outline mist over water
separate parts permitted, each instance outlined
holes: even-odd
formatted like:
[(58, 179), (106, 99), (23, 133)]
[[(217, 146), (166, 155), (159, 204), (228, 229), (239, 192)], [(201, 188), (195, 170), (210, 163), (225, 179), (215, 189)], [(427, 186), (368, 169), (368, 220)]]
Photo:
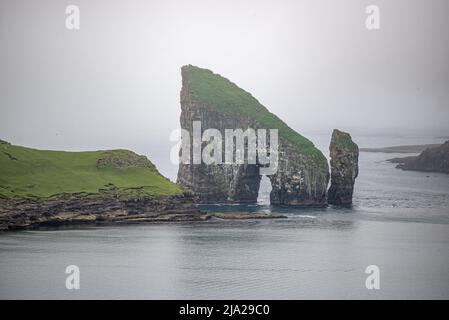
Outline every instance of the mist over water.
[[(163, 175), (175, 182), (178, 166), (170, 162), (170, 150), (176, 144), (169, 140), (170, 133), (179, 127), (181, 77), (180, 66), (190, 64), (209, 69), (226, 77), (247, 91), (292, 128), (311, 140), (327, 157), (332, 129), (337, 128), (350, 133), (359, 147), (381, 147), (445, 142), (448, 138), (449, 58), (449, 2), (445, 0), (410, 1), (404, 0), (377, 0), (381, 15), (381, 29), (370, 32), (365, 26), (367, 2), (356, 0), (337, 1), (319, 0), (242, 1), (176, 0), (152, 1), (77, 0), (81, 14), (81, 28), (73, 33), (64, 26), (66, 1), (1, 0), (0, 8), (0, 139), (28, 147), (53, 150), (85, 150), (128, 149), (147, 156)], [(449, 175), (401, 171), (385, 161), (400, 154), (361, 153), (353, 206), (310, 209), (269, 206), (270, 183), (265, 176), (262, 181), (257, 205), (202, 206), (207, 211), (249, 211), (283, 214), (287, 219), (235, 221), (212, 219), (204, 222), (143, 224), (123, 226), (79, 227), (0, 233), (0, 299), (27, 298), (221, 299), (406, 298), (449, 298)], [(65, 267), (73, 264), (81, 268), (81, 289), (70, 291), (65, 288)], [(370, 265), (377, 265), (381, 271), (380, 290), (366, 290), (364, 269)]]
[[(227, 221), (216, 219), (203, 222), (179, 223), (162, 223), (113, 227), (86, 227), (4, 233), (0, 235), (0, 298), (59, 298), (190, 299), (311, 299), (315, 298), (362, 299), (449, 298), (449, 235), (449, 177), (443, 174), (400, 171), (384, 160), (398, 155), (392, 154), (360, 153), (360, 174), (356, 182), (353, 206), (318, 209), (305, 209), (269, 206), (269, 182), (263, 178), (258, 205), (211, 205), (201, 207), (208, 211), (237, 211), (270, 212), (284, 214), (288, 219), (270, 220)], [(72, 291), (65, 289), (65, 267), (71, 264), (79, 265), (81, 272), (81, 289)], [(378, 265), (381, 273), (381, 290), (367, 290), (365, 286), (365, 268), (369, 265)], [(385, 139), (378, 146), (414, 144), (422, 140), (409, 137)], [(328, 138), (313, 138), (318, 146), (328, 144)], [(363, 145), (362, 139), (372, 139), (353, 137), (356, 142)], [(429, 139), (425, 143), (435, 143), (441, 140)]]

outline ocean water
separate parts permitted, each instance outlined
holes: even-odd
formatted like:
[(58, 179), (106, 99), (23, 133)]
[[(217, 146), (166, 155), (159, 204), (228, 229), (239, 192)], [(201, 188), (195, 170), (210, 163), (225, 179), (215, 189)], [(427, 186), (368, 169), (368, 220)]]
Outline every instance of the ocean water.
[[(262, 184), (258, 205), (233, 206), (211, 205), (203, 208), (210, 211), (245, 211), (283, 213), (288, 219), (270, 220), (226, 221), (215, 219), (203, 222), (171, 223), (101, 227), (76, 227), (6, 233), (0, 234), (0, 299), (42, 299), (46, 298), (65, 299), (311, 299), (449, 299), (449, 175), (433, 173), (408, 172), (396, 169), (384, 160), (401, 155), (374, 153), (360, 153), (360, 174), (357, 180), (353, 205), (349, 207), (330, 207), (322, 209), (305, 209), (270, 206), (268, 200), (269, 184)], [(407, 144), (443, 142), (433, 138), (354, 136), (360, 146), (375, 147)], [(67, 290), (65, 268), (69, 265), (77, 265), (80, 269), (80, 290)], [(380, 290), (368, 290), (364, 284), (368, 276), (364, 269), (374, 264), (380, 269)], [(329, 142), (327, 136), (315, 136), (314, 141), (324, 152)]]

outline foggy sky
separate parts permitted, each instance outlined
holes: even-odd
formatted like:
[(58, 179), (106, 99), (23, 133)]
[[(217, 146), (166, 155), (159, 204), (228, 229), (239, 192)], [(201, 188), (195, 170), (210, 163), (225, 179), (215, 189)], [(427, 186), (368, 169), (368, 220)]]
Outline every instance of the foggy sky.
[[(49, 149), (80, 150), (126, 148), (149, 156), (160, 168), (169, 158), (169, 151), (173, 143), (168, 140), (170, 132), (179, 126), (179, 93), (181, 85), (180, 66), (190, 64), (210, 69), (228, 78), (252, 94), (271, 111), (300, 133), (329, 132), (334, 128), (355, 132), (387, 133), (410, 132), (414, 134), (449, 135), (449, 2), (445, 0), (328, 1), (316, 0), (300, 1), (222, 0), (157, 1), (77, 0), (63, 1), (37, 0), (0, 0), (0, 138), (16, 144)], [(65, 7), (70, 4), (79, 5), (81, 13), (81, 30), (71, 32), (65, 28)], [(365, 7), (370, 4), (379, 5), (381, 12), (381, 30), (370, 31), (365, 28)]]

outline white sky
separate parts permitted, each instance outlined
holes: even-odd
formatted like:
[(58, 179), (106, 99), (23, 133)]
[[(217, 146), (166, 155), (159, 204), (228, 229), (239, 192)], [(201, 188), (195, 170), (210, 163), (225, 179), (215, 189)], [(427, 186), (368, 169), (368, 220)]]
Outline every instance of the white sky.
[[(160, 167), (169, 156), (170, 142), (167, 137), (179, 124), (180, 66), (189, 63), (210, 69), (223, 75), (254, 95), (262, 103), (300, 133), (315, 132), (330, 132), (335, 127), (352, 132), (411, 132), (415, 134), (449, 135), (449, 0), (344, 1), (320, 0), (295, 1), (227, 0), (152, 1), (136, 0), (72, 0), (68, 1), (34, 0), (0, 0), (0, 138), (17, 144), (40, 148), (74, 150), (125, 148), (149, 155)], [(370, 4), (379, 5), (381, 12), (381, 30), (371, 32), (365, 28), (365, 7)], [(70, 31), (65, 28), (65, 7), (70, 4), (79, 5), (81, 13), (81, 31)]]

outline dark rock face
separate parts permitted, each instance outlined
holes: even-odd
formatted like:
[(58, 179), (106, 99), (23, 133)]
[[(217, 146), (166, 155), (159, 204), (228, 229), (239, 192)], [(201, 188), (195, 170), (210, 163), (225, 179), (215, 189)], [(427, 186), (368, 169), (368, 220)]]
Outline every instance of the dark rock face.
[(270, 204), (279, 205), (316, 206), (321, 207), (327, 205), (326, 196), (326, 191), (329, 180), (329, 171), (327, 161), (325, 164), (319, 163), (312, 157), (305, 155), (298, 151), (298, 148), (294, 146), (284, 138), (280, 137), (279, 142), (279, 164), (277, 173), (269, 177), (272, 186), (272, 190), (270, 194)]
[(389, 161), (394, 163), (398, 163), (397, 167), (404, 170), (408, 170), (430, 172), (434, 172), (449, 173), (449, 141), (447, 141), (442, 145), (437, 147), (425, 149), (420, 155), (415, 157), (413, 156), (409, 157), (399, 158), (390, 159)]
[[(228, 202), (245, 203), (252, 203), (257, 201), (258, 192), (260, 181), (259, 169), (257, 165), (253, 164), (235, 165), (237, 164), (184, 164), (180, 163), (177, 180), (178, 183), (195, 192), (200, 198), (200, 202), (205, 203), (224, 203)], [(256, 128), (256, 123), (247, 117), (238, 117), (234, 115), (221, 113), (214, 110), (193, 100), (188, 90), (187, 75), (183, 71), (183, 86), (181, 92), (181, 128), (186, 130), (190, 133), (190, 137), (193, 137), (193, 121), (201, 121), (201, 129), (202, 133), (208, 129), (218, 129), (224, 138), (226, 129), (235, 128), (241, 128), (245, 130), (249, 127)], [(191, 161), (193, 158), (193, 142), (191, 145)]]
[(358, 147), (352, 140), (349, 134), (335, 129), (333, 132), (330, 146), (331, 182), (331, 186), (328, 192), (328, 203), (337, 205), (344, 204), (351, 204), (352, 202), (353, 192), (355, 180), (358, 175), (358, 160), (359, 152)]
[(100, 195), (70, 194), (57, 196), (49, 199), (0, 199), (0, 230), (7, 230), (28, 229), (43, 226), (53, 226), (69, 224), (102, 224), (133, 223), (159, 221), (200, 220), (205, 220), (208, 216), (197, 209), (197, 198), (188, 192), (181, 195), (153, 198), (120, 199), (113, 192)]
[[(329, 169), (325, 158), (315, 157), (304, 152), (284, 137), (279, 135), (278, 162), (278, 169), (276, 173), (268, 176), (272, 185), (270, 197), (272, 204), (287, 205), (316, 206), (327, 206), (326, 196), (329, 177)], [(200, 199), (200, 203), (255, 203), (257, 200), (261, 177), (259, 164), (250, 164), (245, 160), (245, 164), (180, 164), (177, 179), (178, 183), (192, 190)], [(248, 128), (256, 129), (274, 129), (276, 128), (263, 126), (251, 116), (247, 115), (221, 111), (197, 99), (192, 94), (190, 88), (188, 65), (182, 68), (181, 113), (180, 123), (182, 128), (188, 131), (191, 138), (193, 134), (193, 121), (200, 121), (202, 134), (206, 129), (217, 129), (225, 139), (225, 129), (240, 129), (244, 131)], [(190, 144), (190, 153), (192, 158), (193, 144)]]

